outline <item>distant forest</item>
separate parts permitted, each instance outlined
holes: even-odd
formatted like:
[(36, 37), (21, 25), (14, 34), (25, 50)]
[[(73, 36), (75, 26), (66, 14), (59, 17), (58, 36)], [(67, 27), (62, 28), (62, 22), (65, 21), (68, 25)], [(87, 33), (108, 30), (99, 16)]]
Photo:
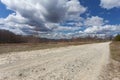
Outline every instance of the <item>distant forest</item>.
[(44, 43), (57, 42), (70, 42), (83, 41), (97, 41), (95, 40), (100, 41), (105, 41), (105, 39), (100, 39), (93, 37), (95, 38), (88, 37), (84, 38), (80, 38), (68, 39), (57, 39), (59, 40), (53, 39), (41, 38), (32, 36), (28, 35), (30, 36), (17, 35), (7, 30), (0, 30), (0, 43)]

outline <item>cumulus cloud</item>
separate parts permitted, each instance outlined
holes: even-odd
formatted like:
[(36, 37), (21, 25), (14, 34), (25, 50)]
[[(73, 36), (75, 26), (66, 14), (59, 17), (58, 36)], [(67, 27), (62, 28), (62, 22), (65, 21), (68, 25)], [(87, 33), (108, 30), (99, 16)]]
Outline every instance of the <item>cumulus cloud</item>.
[(34, 27), (32, 26), (30, 26), (27, 24), (26, 23), (28, 20), (21, 16), (21, 15), (13, 13), (14, 14), (10, 14), (8, 17), (4, 19), (5, 18), (0, 18), (0, 29), (4, 29), (9, 30), (17, 34), (21, 34), (25, 35), (28, 34), (32, 34), (32, 29), (34, 29)]
[(114, 32), (115, 33), (120, 32), (120, 25), (106, 25), (102, 26), (94, 26), (90, 27), (83, 31), (86, 33), (90, 33), (101, 34), (111, 33)]
[[(82, 24), (81, 22), (80, 22), (82, 18), (79, 16), (82, 14), (87, 10), (87, 8), (81, 5), (79, 1), (80, 0), (1, 0), (2, 3), (6, 5), (7, 9), (14, 11), (14, 13), (9, 15), (7, 18), (1, 18), (0, 21), (0, 29), (6, 29), (11, 31), (17, 34), (34, 34), (38, 33), (40, 37), (48, 37), (49, 35), (49, 38), (53, 36), (55, 39), (56, 35), (57, 37), (62, 37), (62, 36), (66, 37), (69, 34), (64, 33), (65, 31), (70, 32), (68, 31), (72, 32), (79, 29)], [(70, 20), (74, 21), (70, 23), (66, 23), (64, 22), (68, 21)], [(64, 23), (68, 26), (66, 26), (60, 25)], [(55, 35), (53, 35), (54, 33)]]
[(80, 16), (79, 18), (80, 14), (84, 13), (87, 9), (88, 8), (86, 8), (79, 4), (81, 3), (77, 0), (70, 0), (69, 3), (68, 1), (66, 5), (68, 9), (67, 12), (68, 16), (67, 14), (67, 18), (74, 20), (74, 19), (78, 19), (79, 21)]
[[(6, 5), (7, 9), (14, 11), (15, 12), (11, 14), (5, 18), (0, 18), (0, 29), (4, 29), (9, 30), (17, 34), (22, 34), (26, 35), (29, 34), (33, 34), (33, 35), (37, 33), (38, 36), (42, 37), (58, 39), (63, 38), (84, 37), (83, 36), (90, 34), (88, 33), (96, 33), (94, 34), (105, 32), (120, 31), (119, 29), (120, 27), (119, 25), (106, 25), (106, 23), (107, 21), (100, 17), (96, 16), (89, 17), (86, 19), (85, 19), (79, 16), (84, 13), (87, 9), (87, 8), (81, 5), (79, 0), (1, 0), (2, 3)], [(103, 6), (102, 0), (101, 0), (101, 6)]]
[(61, 31), (59, 32), (69, 31), (69, 32), (77, 30), (81, 28), (78, 24), (80, 23), (72, 23), (68, 25), (68, 23), (66, 26), (60, 25), (56, 23), (48, 23), (45, 25), (51, 28), (52, 28), (52, 32), (56, 31), (55, 32), (59, 31), (57, 32)]
[[(13, 15), (13, 14), (7, 17), (11, 17), (11, 19), (9, 19), (9, 22), (13, 22), (18, 21), (17, 23), (21, 22), (19, 23), (22, 24), (26, 24), (30, 26), (34, 26), (35, 30), (38, 29), (36, 30), (43, 31), (48, 31), (52, 29), (51, 27), (47, 26), (46, 27), (47, 23), (56, 23), (60, 24), (59, 23), (69, 19), (72, 17), (72, 19), (75, 18), (73, 19), (79, 18), (80, 14), (84, 13), (86, 10), (87, 9), (79, 4), (81, 3), (77, 0), (19, 0), (21, 1), (17, 0), (1, 0), (1, 2), (5, 4), (8, 7), (6, 8), (12, 10), (16, 13)], [(20, 20), (20, 19), (24, 19), (25, 20)]]
[(120, 32), (120, 25), (110, 25), (106, 24), (108, 23), (108, 21), (100, 17), (96, 16), (94, 16), (87, 18), (84, 22), (84, 26), (85, 24), (86, 28), (83, 32), (83, 33), (92, 34), (108, 34), (106, 33), (112, 34), (114, 32), (115, 33)]
[[(48, 30), (44, 23), (48, 21), (51, 22), (57, 22), (63, 19), (62, 16), (64, 17), (65, 13), (66, 13), (65, 10), (67, 8), (64, 8), (65, 2), (64, 0), (61, 1), (61, 3), (58, 2), (61, 0), (55, 1), (57, 0), (50, 0), (52, 1), (46, 0), (25, 0), (27, 1), (21, 0), (22, 1), (14, 0), (15, 1), (11, 0), (1, 0), (7, 7), (7, 8), (12, 10), (16, 12), (16, 14), (20, 14), (23, 17), (29, 20), (25, 23), (31, 26), (33, 26), (38, 27), (36, 28), (42, 31), (46, 31)], [(54, 5), (55, 4), (57, 5)]]
[(101, 0), (101, 2), (100, 6), (107, 9), (118, 8), (120, 8), (120, 0)]
[(83, 32), (85, 34), (89, 34), (95, 36), (97, 35), (99, 38), (101, 36), (103, 38), (107, 35), (108, 36), (112, 34), (115, 34), (120, 32), (120, 25), (110, 25), (106, 24), (110, 21), (108, 21), (103, 18), (97, 16), (93, 16), (88, 18), (84, 21), (84, 26), (85, 24), (86, 28)]
[(84, 25), (89, 27), (92, 26), (101, 26), (105, 24), (106, 22), (103, 18), (96, 16), (91, 16), (93, 17), (89, 17), (85, 20)]

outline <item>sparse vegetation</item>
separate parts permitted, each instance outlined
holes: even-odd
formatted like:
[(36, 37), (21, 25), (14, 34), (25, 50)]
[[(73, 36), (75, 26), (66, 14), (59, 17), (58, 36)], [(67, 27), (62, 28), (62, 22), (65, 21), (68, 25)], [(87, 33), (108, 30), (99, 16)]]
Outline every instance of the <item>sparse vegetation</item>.
[(113, 41), (110, 45), (111, 52), (111, 56), (112, 58), (113, 59), (120, 62), (120, 42)]
[(51, 39), (36, 37), (30, 35), (28, 36), (17, 35), (9, 31), (5, 30), (0, 30), (0, 42), (1, 44), (6, 43), (53, 43), (64, 42), (62, 43), (67, 42), (81, 42), (92, 41), (96, 41), (94, 42), (98, 41), (96, 42), (107, 41), (105, 39), (101, 39), (94, 37), (93, 39), (92, 37), (80, 38), (66, 39)]
[(4, 30), (0, 30), (0, 54), (5, 53), (11, 52), (22, 51), (27, 51), (34, 50), (45, 49), (49, 48), (60, 47), (72, 45), (78, 45), (90, 43), (101, 42), (107, 41), (106, 40), (95, 38), (88, 37), (86, 38), (82, 38), (66, 39), (61, 39), (57, 40), (53, 39), (39, 38), (32, 36), (27, 36), (15, 35), (14, 33)]
[(115, 35), (114, 41), (120, 41), (120, 35), (119, 33), (116, 37)]
[(27, 43), (13, 44), (0, 44), (0, 54), (5, 53), (14, 52), (25, 51), (38, 50), (43, 49), (47, 49), (59, 47), (63, 47), (73, 45), (80, 45), (85, 44), (94, 43), (96, 42), (90, 41), (88, 42), (61, 42), (55, 43), (57, 42), (51, 43)]

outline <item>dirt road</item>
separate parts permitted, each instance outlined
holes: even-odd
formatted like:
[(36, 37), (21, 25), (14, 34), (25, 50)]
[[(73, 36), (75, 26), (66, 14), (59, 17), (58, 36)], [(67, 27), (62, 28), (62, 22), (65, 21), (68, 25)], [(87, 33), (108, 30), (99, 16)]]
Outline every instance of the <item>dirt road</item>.
[(88, 44), (87, 45), (73, 46), (58, 48), (42, 50), (38, 50), (34, 51), (24, 52), (5, 54), (0, 55), (0, 80), (99, 80), (98, 77), (100, 74), (101, 70), (104, 65), (108, 63), (109, 55), (109, 44), (107, 41), (106, 43)]

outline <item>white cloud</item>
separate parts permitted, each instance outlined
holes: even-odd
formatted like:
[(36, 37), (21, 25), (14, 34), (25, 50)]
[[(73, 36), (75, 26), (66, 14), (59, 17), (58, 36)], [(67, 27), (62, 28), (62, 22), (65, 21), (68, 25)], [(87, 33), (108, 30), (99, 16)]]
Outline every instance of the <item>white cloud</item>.
[(83, 32), (87, 33), (91, 33), (100, 34), (98, 33), (103, 34), (115, 32), (120, 32), (120, 25), (105, 25), (103, 26), (93, 26), (88, 28)]
[(32, 33), (32, 31), (34, 28), (34, 27), (27, 24), (26, 23), (28, 20), (20, 15), (18, 14), (12, 13), (14, 14), (10, 14), (7, 18), (3, 19), (5, 18), (0, 18), (0, 29), (5, 29), (13, 32), (17, 34), (23, 34), (23, 35)]
[(88, 9), (80, 5), (80, 2), (77, 0), (69, 0), (71, 1), (67, 2), (66, 7), (67, 5), (68, 11), (67, 9), (68, 18), (73, 19), (79, 19), (80, 14), (84, 13), (84, 12)]
[[(86, 13), (84, 12), (88, 9), (87, 8), (81, 5), (79, 1), (80, 0), (1, 0), (1, 2), (5, 4), (7, 7), (9, 9), (14, 11), (14, 13), (9, 15), (7, 18), (0, 18), (0, 29), (4, 29), (9, 30), (16, 33), (17, 34), (25, 34), (23, 35), (30, 34), (39, 33), (40, 38), (41, 37), (52, 38), (60, 39), (61, 38), (67, 38), (78, 37), (88, 35), (88, 33), (93, 33), (93, 34), (110, 32), (114, 31), (115, 32), (119, 32), (120, 30), (120, 25), (105, 25), (107, 21), (102, 18), (97, 16), (88, 17), (86, 20), (80, 17), (81, 14)], [(85, 26), (86, 29), (80, 31), (81, 27)], [(64, 24), (65, 22), (65, 26), (61, 25), (62, 23)], [(67, 23), (66, 21), (73, 21)], [(103, 3), (100, 4), (103, 6)], [(103, 0), (101, 0), (102, 3)], [(109, 0), (105, 0), (107, 1)], [(109, 8), (111, 8), (110, 6)]]
[(118, 8), (120, 8), (120, 0), (101, 0), (101, 2), (100, 6), (107, 9)]
[[(1, 0), (2, 3), (6, 5), (7, 9), (9, 9), (15, 12), (16, 13), (11, 14), (6, 18), (1, 18), (0, 21), (0, 25), (2, 28), (0, 29), (7, 29), (12, 31), (16, 33), (20, 32), (20, 34), (25, 33), (31, 34), (35, 32), (37, 32), (43, 35), (43, 32), (46, 36), (45, 32), (46, 33), (50, 34), (52, 31), (54, 34), (54, 30), (55, 32), (58, 31), (73, 31), (79, 28), (78, 26), (79, 26), (83, 25), (79, 22), (77, 23), (73, 23), (77, 26), (73, 27), (65, 27), (58, 24), (67, 20), (72, 20), (70, 19), (77, 21), (81, 19), (80, 15), (86, 11), (88, 9), (84, 7), (83, 7), (78, 0)], [(16, 32), (15, 30), (16, 28)]]
[(50, 32), (52, 33), (48, 33), (41, 35), (40, 33), (39, 36), (42, 37), (52, 39), (68, 39), (72, 38), (72, 35), (68, 33), (65, 34), (61, 32)]
[[(69, 26), (67, 23), (68, 26), (63, 26), (59, 24), (55, 23), (47, 23), (46, 26), (52, 28), (52, 32), (66, 32), (64, 31), (74, 32), (75, 30), (79, 30), (81, 28), (80, 23), (72, 23), (70, 24), (69, 22)], [(71, 25), (73, 26), (70, 26)]]
[(66, 3), (68, 4), (66, 5), (68, 8), (68, 13), (71, 14), (79, 13), (80, 14), (85, 12), (86, 10), (87, 9), (79, 4), (81, 3), (77, 0), (72, 0)]
[(93, 16), (91, 17), (86, 19), (84, 23), (84, 25), (89, 27), (90, 26), (100, 26), (104, 25), (106, 21), (102, 18), (97, 16)]
[(38, 36), (43, 37), (54, 39), (59, 39), (63, 38), (67, 39), (79, 37), (83, 37), (82, 38), (90, 36), (93, 37), (97, 36), (99, 38), (105, 38), (111, 36), (112, 34), (116, 34), (116, 33), (120, 32), (120, 25), (106, 25), (102, 26), (96, 26), (88, 27), (84, 30), (83, 31), (71, 32), (67, 33), (57, 32), (48, 33), (41, 35)]

